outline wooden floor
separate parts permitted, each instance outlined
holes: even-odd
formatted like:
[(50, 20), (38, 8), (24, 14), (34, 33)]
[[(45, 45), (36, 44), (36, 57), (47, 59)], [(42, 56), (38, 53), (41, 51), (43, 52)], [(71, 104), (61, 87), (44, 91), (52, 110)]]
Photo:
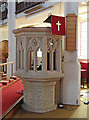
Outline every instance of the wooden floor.
[(58, 108), (54, 111), (49, 112), (42, 114), (33, 113), (25, 111), (22, 107), (19, 108), (12, 117), (13, 118), (18, 118), (20, 119), (25, 118), (23, 119), (27, 118), (31, 119), (32, 118), (88, 118), (87, 114), (88, 116), (88, 112), (87, 109), (89, 109), (89, 104), (88, 106), (83, 104), (82, 101), (80, 105), (81, 106), (67, 106), (69, 105), (65, 106), (65, 108), (64, 109), (60, 109)]

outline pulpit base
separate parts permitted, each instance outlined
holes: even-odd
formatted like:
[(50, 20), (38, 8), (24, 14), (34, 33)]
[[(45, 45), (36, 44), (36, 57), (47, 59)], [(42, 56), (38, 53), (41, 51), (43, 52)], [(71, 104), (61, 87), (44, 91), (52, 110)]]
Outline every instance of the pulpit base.
[(26, 78), (24, 81), (23, 79), (24, 91), (24, 102), (22, 106), (24, 109), (31, 112), (42, 113), (54, 110), (58, 107), (57, 106), (55, 102), (56, 101), (55, 98), (55, 88), (56, 82), (54, 81), (49, 81), (39, 80), (41, 81), (37, 80), (35, 81), (30, 79), (30, 80), (27, 81)]
[(31, 112), (39, 113), (43, 113), (51, 111), (56, 110), (57, 106), (56, 104), (52, 106), (47, 108), (39, 109), (30, 108), (26, 105), (24, 104), (23, 103), (21, 107), (25, 110)]

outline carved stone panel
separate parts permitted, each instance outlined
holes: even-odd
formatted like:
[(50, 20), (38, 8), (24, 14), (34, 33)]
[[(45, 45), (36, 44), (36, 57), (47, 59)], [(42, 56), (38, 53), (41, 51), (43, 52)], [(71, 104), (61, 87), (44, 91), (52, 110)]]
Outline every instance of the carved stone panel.
[(57, 49), (58, 44), (57, 40), (52, 38), (48, 38), (47, 43), (47, 48), (49, 52), (50, 50), (50, 52), (55, 50), (56, 49)]
[(27, 46), (27, 50), (29, 50), (30, 49), (34, 51), (38, 49), (39, 48), (43, 49), (41, 48), (42, 44), (41, 46), (41, 39), (43, 38), (35, 37), (30, 37), (32, 38), (28, 38), (28, 42), (29, 41)]

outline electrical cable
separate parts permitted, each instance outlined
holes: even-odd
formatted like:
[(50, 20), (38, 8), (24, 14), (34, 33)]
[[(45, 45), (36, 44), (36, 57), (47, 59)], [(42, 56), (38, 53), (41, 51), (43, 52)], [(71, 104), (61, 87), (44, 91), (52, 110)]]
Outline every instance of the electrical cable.
[(74, 110), (73, 107), (69, 106), (63, 108), (69, 111), (73, 111)]
[(73, 107), (69, 106), (64, 105), (66, 106), (63, 105), (63, 104), (60, 104), (58, 107), (62, 109), (65, 109), (69, 111), (73, 111), (74, 110)]

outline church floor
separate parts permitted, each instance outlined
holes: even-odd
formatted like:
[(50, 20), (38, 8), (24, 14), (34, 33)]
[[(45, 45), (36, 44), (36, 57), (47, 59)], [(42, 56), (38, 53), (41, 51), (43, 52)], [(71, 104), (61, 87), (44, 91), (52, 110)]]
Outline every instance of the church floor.
[(87, 93), (86, 94), (86, 90), (89, 92), (89, 89), (83, 89), (82, 88), (81, 95), (82, 93), (80, 100), (80, 106), (70, 106), (66, 105), (64, 109), (60, 109), (58, 108), (54, 111), (49, 112), (42, 114), (31, 113), (26, 111), (22, 108), (20, 107), (15, 113), (12, 117), (13, 118), (88, 118), (89, 120), (89, 113), (88, 115), (89, 111), (89, 104), (87, 105), (86, 106), (83, 102), (86, 100), (88, 100), (89, 102), (89, 93)]

